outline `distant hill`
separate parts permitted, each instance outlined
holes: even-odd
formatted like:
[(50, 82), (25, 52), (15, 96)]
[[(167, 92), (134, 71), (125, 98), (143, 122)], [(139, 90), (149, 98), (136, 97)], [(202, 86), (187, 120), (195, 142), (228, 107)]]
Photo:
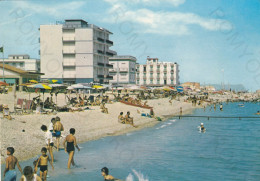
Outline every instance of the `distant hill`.
[[(243, 86), (245, 85), (240, 84), (236, 84), (226, 85), (225, 83), (225, 90), (230, 90), (231, 87), (231, 90), (240, 91), (246, 91), (247, 89)], [(215, 87), (217, 91), (218, 90), (222, 90), (223, 89), (223, 85), (219, 84), (209, 84)]]

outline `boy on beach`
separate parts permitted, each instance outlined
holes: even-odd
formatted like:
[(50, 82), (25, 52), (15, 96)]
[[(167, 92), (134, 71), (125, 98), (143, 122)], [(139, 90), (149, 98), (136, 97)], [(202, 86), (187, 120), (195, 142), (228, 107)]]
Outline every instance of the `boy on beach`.
[(38, 161), (35, 167), (35, 171), (37, 174), (38, 165), (40, 165), (40, 178), (44, 177), (43, 178), (43, 180), (46, 181), (48, 169), (48, 161), (49, 161), (51, 165), (53, 170), (54, 170), (54, 168), (52, 163), (49, 158), (50, 157), (46, 154), (47, 152), (47, 148), (43, 147), (41, 150), (42, 154), (38, 160)]
[(18, 168), (22, 175), (22, 173), (23, 173), (17, 158), (13, 156), (13, 154), (15, 151), (13, 147), (8, 147), (7, 149), (7, 153), (8, 157), (6, 159), (6, 167), (3, 174), (4, 178), (4, 181), (16, 181), (16, 175), (15, 166), (17, 165)]
[(59, 151), (59, 146), (61, 134), (61, 131), (65, 131), (64, 130), (63, 124), (60, 122), (60, 118), (57, 116), (55, 120), (56, 120), (56, 121), (53, 127), (53, 132), (56, 134), (54, 134), (56, 138), (56, 143), (57, 141), (56, 145), (57, 143), (57, 151)]
[(52, 134), (48, 129), (47, 131), (47, 127), (46, 125), (42, 125), (41, 128), (42, 131), (45, 132), (45, 140), (47, 147), (48, 150), (50, 154), (52, 163), (53, 163), (54, 159), (53, 153), (53, 149), (52, 151), (54, 144), (52, 138)]
[(31, 166), (26, 166), (23, 171), (23, 174), (21, 178), (20, 177), (20, 181), (42, 181), (42, 180), (38, 175), (33, 173), (33, 170)]
[[(74, 167), (75, 166), (74, 157), (75, 146), (80, 152), (80, 149), (77, 144), (76, 139), (74, 135), (75, 133), (75, 129), (73, 128), (70, 129), (70, 134), (67, 136), (66, 137), (63, 143), (65, 151), (66, 152), (69, 154), (68, 165), (67, 165), (69, 170), (70, 168), (71, 163)], [(67, 146), (66, 144), (67, 141)]]
[(120, 112), (120, 115), (118, 117), (118, 122), (124, 124), (125, 124), (125, 119), (123, 115), (123, 112)]

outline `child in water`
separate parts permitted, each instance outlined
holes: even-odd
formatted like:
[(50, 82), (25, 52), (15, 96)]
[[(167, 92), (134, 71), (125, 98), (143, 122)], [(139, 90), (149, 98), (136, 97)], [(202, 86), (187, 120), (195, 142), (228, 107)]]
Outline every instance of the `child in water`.
[(37, 172), (38, 165), (40, 165), (40, 178), (44, 177), (43, 178), (43, 180), (45, 181), (48, 179), (46, 179), (48, 171), (48, 161), (49, 161), (51, 165), (53, 170), (54, 170), (53, 164), (52, 163), (49, 157), (46, 153), (47, 153), (47, 148), (43, 147), (41, 150), (42, 154), (38, 160), (38, 161), (35, 167), (35, 172)]
[(114, 176), (109, 175), (109, 171), (107, 167), (103, 167), (101, 170), (101, 173), (104, 178), (105, 181), (120, 181), (120, 180), (113, 177)]
[[(63, 143), (65, 151), (66, 152), (69, 154), (68, 165), (67, 165), (69, 170), (70, 168), (71, 163), (74, 167), (75, 163), (74, 160), (74, 156), (75, 146), (80, 152), (80, 149), (77, 144), (76, 139), (74, 135), (75, 133), (75, 129), (73, 128), (70, 129), (70, 134), (67, 136), (66, 137)], [(65, 145), (66, 143), (67, 141), (67, 145)]]

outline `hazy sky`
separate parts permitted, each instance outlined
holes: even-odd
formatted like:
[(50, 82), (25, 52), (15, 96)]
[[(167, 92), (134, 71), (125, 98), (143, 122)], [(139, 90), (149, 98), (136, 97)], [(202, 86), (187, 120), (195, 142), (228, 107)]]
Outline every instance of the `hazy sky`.
[(180, 78), (181, 82), (190, 81), (197, 81), (203, 84), (216, 83), (221, 83), (225, 78), (225, 84), (241, 84), (245, 85), (247, 89), (252, 90), (260, 89), (260, 0), (170, 0), (90, 0), (82, 1), (64, 0), (60, 1), (50, 0), (39, 0), (29, 1), (22, 0), (18, 1), (0, 1), (0, 13), (1, 17), (0, 28), (0, 46), (4, 44), (5, 54), (5, 58), (9, 54), (28, 54), (33, 58), (40, 58), (38, 54), (39, 46), (39, 31), (38, 29), (41, 24), (54, 24), (65, 19), (83, 19), (89, 23), (103, 27), (113, 32), (111, 38), (114, 43), (112, 49), (118, 52), (118, 55), (130, 55), (135, 56), (140, 64), (145, 63), (147, 56), (154, 57), (158, 57), (162, 61), (177, 62), (180, 66)]

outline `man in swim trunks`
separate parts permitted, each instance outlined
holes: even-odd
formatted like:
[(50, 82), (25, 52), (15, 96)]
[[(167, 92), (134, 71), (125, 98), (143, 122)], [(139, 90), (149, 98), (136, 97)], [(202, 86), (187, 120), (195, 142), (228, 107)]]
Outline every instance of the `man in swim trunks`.
[(47, 147), (48, 150), (50, 154), (52, 163), (53, 163), (54, 159), (53, 153), (53, 149), (52, 151), (54, 144), (52, 138), (52, 134), (48, 129), (47, 131), (47, 127), (46, 125), (42, 125), (41, 128), (44, 133), (45, 131), (45, 140)]
[(54, 168), (52, 162), (50, 160), (48, 155), (46, 155), (47, 151), (47, 148), (43, 147), (41, 150), (42, 154), (38, 160), (38, 161), (35, 167), (35, 172), (37, 172), (38, 166), (39, 164), (40, 166), (40, 178), (44, 177), (43, 178), (44, 181), (48, 180), (47, 179), (48, 167), (48, 161), (49, 161), (51, 165), (53, 170), (54, 170)]
[(125, 116), (125, 123), (128, 124), (132, 125), (134, 127), (138, 127), (134, 125), (133, 121), (133, 117), (130, 117), (130, 113), (129, 110)]
[[(74, 137), (75, 131), (75, 129), (73, 128), (70, 129), (70, 134), (67, 136), (66, 137), (63, 143), (65, 151), (66, 152), (69, 154), (68, 165), (67, 165), (69, 170), (70, 168), (71, 163), (74, 167), (75, 163), (74, 160), (73, 156), (74, 158), (74, 152), (75, 150), (74, 145), (78, 150), (79, 152), (80, 150), (80, 149), (77, 144), (76, 139), (75, 135)], [(67, 146), (66, 144), (67, 141)]]
[(14, 151), (15, 151), (13, 147), (8, 147), (7, 149), (7, 153), (8, 157), (6, 159), (6, 167), (3, 174), (4, 178), (4, 181), (16, 181), (16, 175), (15, 166), (17, 165), (18, 168), (22, 175), (22, 173), (23, 173), (17, 158), (13, 156)]
[(58, 117), (56, 117), (56, 121), (54, 125), (54, 128), (53, 129), (55, 134), (56, 140), (57, 144), (56, 142), (57, 146), (57, 151), (59, 151), (59, 145), (60, 141), (61, 131), (65, 131), (64, 130), (63, 124), (60, 122), (60, 118)]

